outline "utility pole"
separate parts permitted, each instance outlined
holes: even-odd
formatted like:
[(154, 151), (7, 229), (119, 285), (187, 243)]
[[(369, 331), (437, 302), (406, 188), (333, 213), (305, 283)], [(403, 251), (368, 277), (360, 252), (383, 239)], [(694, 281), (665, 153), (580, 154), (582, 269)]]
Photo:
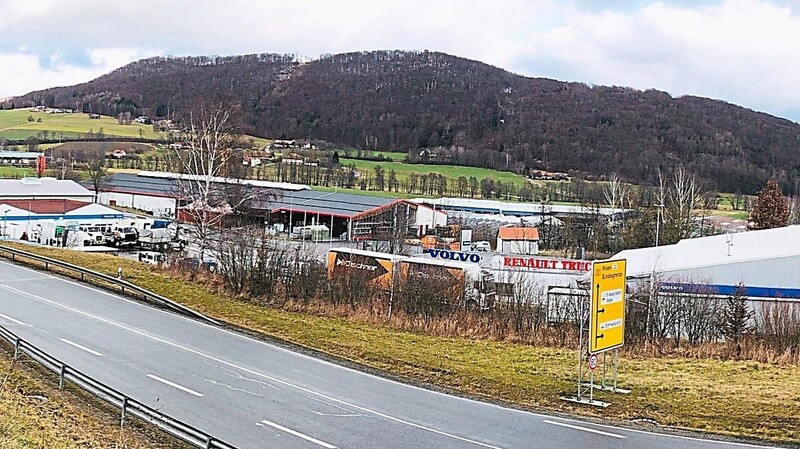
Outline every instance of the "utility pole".
[(660, 232), (660, 225), (663, 207), (664, 207), (664, 203), (656, 205), (657, 209), (657, 220), (656, 227), (655, 246), (657, 247), (659, 246)]

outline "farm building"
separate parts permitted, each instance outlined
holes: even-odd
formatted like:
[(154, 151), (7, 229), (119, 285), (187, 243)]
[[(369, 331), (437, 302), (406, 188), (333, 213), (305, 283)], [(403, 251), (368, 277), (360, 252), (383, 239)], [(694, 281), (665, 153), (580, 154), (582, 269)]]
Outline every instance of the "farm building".
[(39, 152), (29, 152), (7, 151), (0, 151), (0, 166), (10, 166), (35, 167), (39, 158), (44, 156), (44, 154)]
[(70, 180), (58, 180), (54, 178), (44, 177), (40, 178), (0, 179), (0, 200), (22, 200), (45, 199), (56, 199), (82, 201), (90, 202), (94, 201), (95, 194), (79, 184)]
[(622, 251), (613, 257), (627, 259), (627, 274), (629, 285), (656, 281), (661, 292), (691, 293), (698, 292), (732, 295), (740, 285), (746, 287), (746, 295), (751, 298), (800, 298), (800, 225), (780, 228), (681, 240), (678, 244)]

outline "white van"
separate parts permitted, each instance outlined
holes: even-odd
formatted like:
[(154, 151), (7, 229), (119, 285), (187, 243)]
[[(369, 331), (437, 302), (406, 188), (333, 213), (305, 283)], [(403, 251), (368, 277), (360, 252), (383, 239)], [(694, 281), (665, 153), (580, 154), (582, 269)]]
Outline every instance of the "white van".
[(165, 262), (165, 258), (164, 254), (156, 252), (150, 251), (141, 251), (138, 255), (138, 261), (154, 265), (161, 265)]
[(487, 241), (476, 241), (478, 242), (473, 242), (470, 247), (470, 251), (477, 252), (489, 252), (491, 251), (491, 247), (489, 242)]

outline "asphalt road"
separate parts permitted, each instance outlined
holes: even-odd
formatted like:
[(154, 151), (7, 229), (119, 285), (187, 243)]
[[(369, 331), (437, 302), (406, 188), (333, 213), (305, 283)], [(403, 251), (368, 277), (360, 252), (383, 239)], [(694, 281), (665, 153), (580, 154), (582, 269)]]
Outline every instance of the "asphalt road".
[(242, 448), (475, 448), (560, 448), (584, 448), (721, 449), (759, 446), (640, 431), (519, 411), (426, 390), (343, 367), (137, 303), (97, 289), (0, 261), (0, 324), (59, 359), (138, 400)]

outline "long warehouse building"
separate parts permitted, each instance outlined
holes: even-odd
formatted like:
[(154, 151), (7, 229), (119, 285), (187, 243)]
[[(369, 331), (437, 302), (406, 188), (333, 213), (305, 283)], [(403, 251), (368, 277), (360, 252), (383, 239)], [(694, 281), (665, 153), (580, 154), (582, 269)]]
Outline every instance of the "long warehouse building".
[(629, 284), (655, 281), (662, 292), (692, 293), (697, 292), (731, 295), (741, 286), (746, 289), (746, 296), (755, 299), (780, 298), (791, 298), (800, 299), (800, 226), (788, 226), (780, 228), (681, 240), (677, 244), (621, 251), (614, 258), (627, 259), (627, 275)]

